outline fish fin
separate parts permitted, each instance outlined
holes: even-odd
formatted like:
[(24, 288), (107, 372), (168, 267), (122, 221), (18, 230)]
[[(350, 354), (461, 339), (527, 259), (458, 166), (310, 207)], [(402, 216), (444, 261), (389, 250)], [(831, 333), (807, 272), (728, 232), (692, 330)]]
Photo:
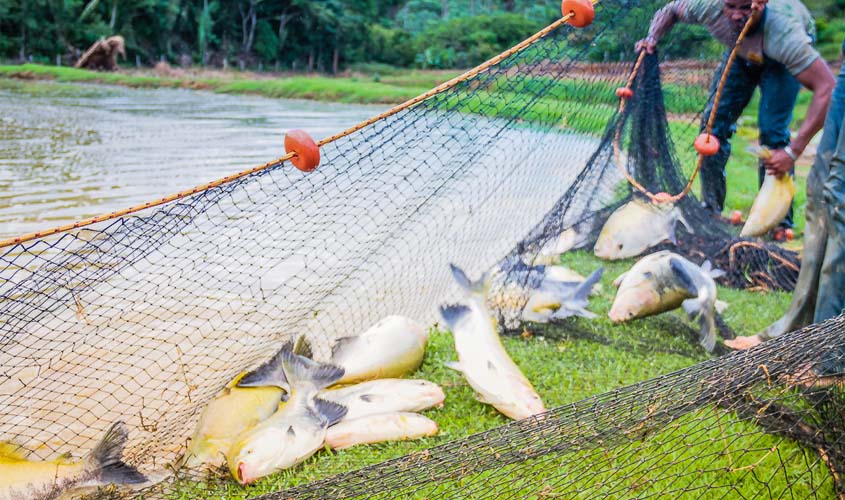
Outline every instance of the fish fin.
[(281, 359), (281, 364), (286, 378), (289, 383), (292, 391), (295, 387), (305, 384), (312, 384), (317, 390), (322, 389), (331, 385), (344, 376), (345, 369), (336, 365), (325, 363), (320, 363), (294, 353), (290, 351), (280, 351)]
[(290, 391), (290, 385), (283, 368), (282, 361), (284, 353), (289, 353), (295, 348), (292, 340), (284, 343), (277, 353), (269, 360), (264, 363), (254, 370), (241, 377), (237, 384), (238, 387), (262, 387), (273, 386), (281, 388), (288, 392)]
[(678, 279), (680, 283), (688, 292), (692, 296), (698, 296), (699, 294), (698, 288), (694, 283), (692, 278), (684, 267), (682, 261), (677, 258), (673, 257), (669, 260), (671, 270)]
[(452, 305), (440, 306), (440, 313), (446, 323), (447, 327), (451, 330), (454, 330), (455, 326), (459, 323), (462, 318), (469, 314), (470, 310), (468, 306), (457, 304)]
[(600, 267), (591, 274), (575, 289), (572, 300), (587, 302), (593, 288), (600, 280), (604, 271), (604, 267)]
[(446, 367), (456, 371), (461, 372), (463, 371), (462, 367), (460, 363), (456, 361), (449, 361), (451, 362), (446, 362), (445, 365)]
[(682, 306), (683, 310), (686, 312), (690, 319), (694, 319), (701, 311), (701, 306), (698, 298), (691, 298), (683, 301)]
[(326, 425), (328, 428), (342, 420), (346, 415), (348, 411), (347, 407), (333, 402), (318, 398), (314, 398), (314, 407), (317, 413)]
[(483, 294), (484, 290), (484, 284), (488, 277), (488, 273), (486, 271), (480, 279), (474, 282), (469, 279), (465, 272), (454, 264), (450, 263), (449, 265), (453, 276), (455, 280), (462, 289), (471, 294)]
[(19, 446), (12, 443), (6, 442), (0, 442), (0, 457), (17, 460), (26, 460), (28, 453), (25, 449)]
[(726, 275), (725, 271), (719, 269), (713, 268), (712, 264), (708, 259), (700, 266), (705, 275), (709, 276), (713, 279), (717, 279), (722, 277)]
[(497, 369), (494, 363), (493, 362), (488, 360), (487, 364), (487, 368), (492, 371), (497, 371)]
[(619, 288), (624, 279), (628, 274), (628, 270), (619, 275), (612, 283), (614, 287)]
[(722, 314), (729, 306), (730, 305), (726, 302), (721, 300), (716, 300), (715, 305), (715, 309), (718, 314)]
[(550, 318), (552, 320), (561, 320), (573, 316), (582, 317), (588, 319), (594, 319), (598, 317), (595, 313), (585, 309), (585, 305), (575, 304), (567, 304), (564, 306), (557, 310)]
[(537, 314), (543, 313), (547, 311), (560, 309), (561, 305), (560, 301), (546, 301), (546, 302), (534, 304), (531, 309), (535, 313), (539, 313)]
[(668, 232), (668, 239), (673, 245), (678, 246), (679, 244), (677, 236), (677, 231), (678, 219), (674, 219), (672, 222)]
[(312, 359), (314, 358), (312, 347), (310, 342), (307, 338), (305, 334), (301, 334), (297, 339), (292, 346), (292, 352), (301, 356)]
[(691, 234), (695, 234), (694, 230), (692, 226), (686, 219), (683, 215), (682, 211), (677, 207), (675, 208), (676, 218), (676, 223), (679, 222), (683, 225), (687, 232)]
[(128, 439), (128, 432), (123, 422), (117, 421), (109, 428), (101, 440), (88, 454), (85, 458), (85, 466), (87, 471), (93, 474), (104, 483), (129, 484), (145, 483), (148, 479), (135, 468), (123, 462), (121, 458), (125, 444)]
[(708, 353), (712, 353), (715, 347), (717, 330), (715, 323), (714, 298), (709, 298), (706, 291), (700, 301), (701, 305), (701, 311), (699, 318), (701, 329), (699, 339), (700, 344)]

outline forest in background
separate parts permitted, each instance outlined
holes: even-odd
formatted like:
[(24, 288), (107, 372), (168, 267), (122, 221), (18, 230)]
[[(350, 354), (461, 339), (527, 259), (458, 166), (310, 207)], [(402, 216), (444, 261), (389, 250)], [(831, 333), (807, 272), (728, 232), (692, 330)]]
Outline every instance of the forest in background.
[[(119, 33), (126, 39), (127, 59), (120, 64), (150, 66), (160, 61), (181, 66), (197, 65), (221, 68), (336, 73), (351, 66), (375, 63), (407, 68), (438, 69), (464, 68), (474, 66), (532, 34), (560, 16), (560, 2), (543, 0), (132, 0), (0, 0), (0, 59), (11, 61), (70, 65), (93, 41)], [(574, 42), (588, 48), (588, 60), (613, 62), (634, 57), (631, 39), (643, 30), (643, 19), (621, 19), (608, 28), (620, 36), (602, 37), (602, 45), (591, 44), (588, 32)], [(807, 4), (817, 19), (819, 49), (828, 60), (836, 59), (845, 29), (845, 0), (809, 0)], [(722, 50), (702, 28), (675, 30), (676, 43), (671, 44), (676, 56), (717, 57)]]

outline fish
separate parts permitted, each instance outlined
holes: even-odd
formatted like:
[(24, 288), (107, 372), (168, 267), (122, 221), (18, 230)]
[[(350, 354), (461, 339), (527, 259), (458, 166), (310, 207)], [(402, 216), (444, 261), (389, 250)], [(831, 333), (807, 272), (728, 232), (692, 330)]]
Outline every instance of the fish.
[(589, 297), (602, 275), (603, 267), (596, 270), (586, 279), (579, 281), (561, 281), (553, 276), (561, 273), (562, 266), (528, 265), (520, 258), (512, 256), (503, 260), (492, 273), (485, 274), (479, 281), (486, 305), (502, 321), (496, 328), (507, 331), (520, 328), (523, 322), (546, 323), (574, 316), (594, 318), (595, 314), (587, 309)]
[[(545, 272), (546, 279), (557, 281), (568, 282), (582, 283), (587, 280), (584, 276), (569, 268), (561, 265), (546, 265)], [(594, 296), (601, 294), (602, 286), (600, 283), (596, 283), (592, 288), (589, 295)]]
[(779, 178), (775, 176), (767, 174), (753, 203), (748, 218), (740, 233), (740, 237), (752, 237), (764, 235), (783, 221), (789, 210), (795, 193), (794, 181), (790, 175), (784, 175)]
[(483, 299), (484, 281), (472, 282), (461, 269), (450, 263), (453, 276), (465, 292), (467, 304), (444, 305), (440, 307), (440, 313), (445, 323), (454, 335), (455, 346), (458, 356), (458, 362), (448, 362), (447, 366), (460, 372), (475, 391), (480, 402), (491, 405), (504, 415), (515, 420), (523, 419), (546, 411), (542, 401), (530, 382), (506, 352), (496, 331), (493, 319)]
[(408, 412), (418, 412), (438, 406), (442, 406), (445, 396), (441, 386), (425, 380), (401, 379), (380, 379), (335, 389), (328, 389), (320, 392), (319, 397), (325, 400), (334, 402), (347, 408), (347, 413), (344, 420), (351, 420), (383, 413)]
[(128, 436), (128, 432), (123, 422), (116, 422), (110, 426), (99, 443), (80, 460), (75, 461), (67, 454), (50, 461), (30, 460), (20, 448), (8, 443), (0, 443), (0, 500), (16, 500), (24, 498), (55, 498), (79, 488), (90, 488), (112, 484), (141, 484), (147, 482), (147, 478), (133, 467), (123, 462), (121, 458)]
[(323, 446), (327, 428), (342, 420), (348, 410), (344, 406), (317, 398), (318, 391), (335, 383), (343, 377), (343, 368), (325, 363), (319, 363), (289, 351), (280, 351), (280, 359), (285, 379), (290, 386), (289, 400), (269, 418), (242, 433), (236, 438), (227, 455), (227, 463), (233, 478), (243, 485), (250, 484), (261, 478), (277, 471), (290, 468), (307, 459)]
[(679, 222), (684, 225), (689, 232), (693, 232), (690, 225), (684, 218), (680, 210), (672, 204), (655, 204), (639, 198), (635, 198), (614, 211), (604, 224), (594, 247), (594, 253), (597, 257), (608, 260), (615, 260), (638, 256), (648, 249), (668, 239), (673, 243), (677, 245), (676, 229)]
[(306, 356), (310, 356), (310, 347), (302, 336), (295, 342), (286, 342), (272, 358), (251, 372), (243, 372), (236, 377), (204, 408), (183, 458), (181, 464), (192, 469), (206, 465), (214, 467), (224, 464), (226, 456), (235, 439), (243, 432), (272, 416), (286, 398), (289, 386), (282, 368), (283, 351), (288, 351)]
[(392, 315), (382, 319), (360, 335), (338, 338), (332, 348), (331, 362), (345, 370), (345, 374), (338, 384), (349, 384), (383, 378), (399, 378), (410, 374), (417, 370), (422, 362), (428, 340), (428, 330), (422, 325), (408, 318), (396, 315)]
[(614, 283), (618, 290), (609, 314), (610, 319), (615, 323), (623, 322), (660, 313), (681, 307), (692, 317), (697, 315), (701, 323), (699, 339), (701, 345), (708, 352), (714, 352), (716, 335), (715, 315), (717, 311), (716, 288), (714, 280), (724, 275), (724, 271), (713, 269), (708, 260), (700, 267), (679, 255), (666, 250), (643, 257), (628, 271), (619, 276)]
[(393, 412), (367, 416), (349, 420), (345, 420), (329, 428), (325, 440), (326, 445), (332, 449), (338, 450), (361, 444), (370, 444), (388, 441), (408, 440), (435, 435), (439, 430), (436, 422), (420, 414), (404, 412)]
[(590, 242), (590, 232), (585, 232), (583, 227), (576, 225), (563, 231), (556, 237), (551, 239), (542, 246), (538, 252), (534, 262), (538, 264), (552, 264), (556, 263), (561, 255), (571, 250), (576, 250), (585, 247)]

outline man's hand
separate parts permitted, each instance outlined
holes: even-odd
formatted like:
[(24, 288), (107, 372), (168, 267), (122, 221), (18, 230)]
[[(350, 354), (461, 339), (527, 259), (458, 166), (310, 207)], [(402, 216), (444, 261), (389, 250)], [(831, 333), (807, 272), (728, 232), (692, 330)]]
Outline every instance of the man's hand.
[(762, 343), (763, 339), (757, 335), (751, 336), (739, 336), (732, 340), (726, 340), (725, 345), (733, 349), (740, 350), (747, 349), (753, 347)]
[(762, 12), (764, 10), (768, 0), (753, 0), (752, 3), (752, 11), (758, 12)]
[(790, 156), (782, 149), (772, 150), (770, 158), (763, 161), (767, 173), (776, 177), (779, 178), (788, 173), (794, 166), (794, 162)]
[(655, 50), (657, 43), (654, 37), (649, 36), (635, 43), (635, 49), (638, 53), (644, 49), (648, 54), (653, 54)]

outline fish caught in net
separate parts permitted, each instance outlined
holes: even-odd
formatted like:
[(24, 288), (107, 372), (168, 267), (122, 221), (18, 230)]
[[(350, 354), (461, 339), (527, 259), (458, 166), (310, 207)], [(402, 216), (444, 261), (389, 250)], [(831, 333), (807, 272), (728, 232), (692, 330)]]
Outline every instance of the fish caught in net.
[[(28, 451), (30, 460), (53, 460), (69, 452), (77, 457), (94, 448), (118, 421), (127, 432), (121, 459), (151, 479), (207, 476), (177, 468), (204, 407), (235, 378), (269, 360), (285, 342), (305, 335), (318, 361), (328, 360), (335, 339), (357, 334), (387, 315), (403, 315), (427, 326), (438, 322), (437, 306), (460, 299), (447, 264), (456, 262), (474, 278), (490, 271), (494, 287), (512, 287), (505, 310), (519, 311), (525, 303), (520, 291), (561, 254), (578, 249), (591, 250), (607, 218), (636, 195), (622, 169), (652, 192), (681, 193), (692, 171), (692, 146), (716, 61), (646, 56), (632, 83), (633, 96), (622, 108), (613, 90), (628, 81), (634, 61), (596, 63), (604, 41), (612, 38), (633, 46), (662, 2), (601, 0), (594, 25), (580, 31), (565, 22), (556, 23), (523, 44), (405, 106), (320, 143), (321, 165), (311, 173), (292, 168), (288, 156), (229, 179), (82, 224), (11, 240), (0, 256), (0, 438)], [(836, 415), (841, 415), (839, 384), (789, 383), (818, 358), (835, 367), (841, 360), (824, 358), (826, 349), (841, 349), (839, 319), (748, 354), (735, 355), (554, 410), (549, 413), (372, 468), (281, 494), (278, 498), (316, 498), (370, 495), (388, 497), (545, 498), (580, 490), (576, 497), (723, 496), (814, 497), (839, 488), (843, 456)], [(703, 211), (692, 193), (675, 203), (687, 224), (670, 248), (700, 265), (706, 259), (727, 273), (720, 283), (733, 287), (791, 290), (800, 264), (795, 253), (762, 241), (737, 239), (737, 230)], [(499, 322), (518, 329), (522, 319), (501, 317)]]

